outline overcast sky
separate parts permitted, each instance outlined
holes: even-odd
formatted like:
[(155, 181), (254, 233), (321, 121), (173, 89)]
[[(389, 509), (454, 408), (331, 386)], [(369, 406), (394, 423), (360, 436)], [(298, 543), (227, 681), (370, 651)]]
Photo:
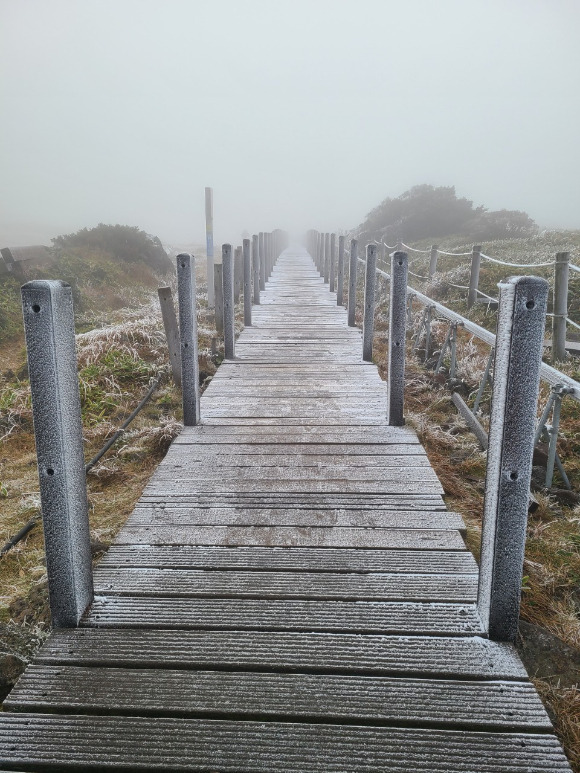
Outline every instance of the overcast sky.
[(242, 230), (333, 230), (357, 226), (371, 208), (417, 184), (456, 185), (457, 193), (489, 208), (525, 209), (542, 227), (580, 227), (580, 0), (0, 0), (0, 246), (48, 241), (52, 236), (102, 222), (136, 225), (170, 243), (204, 242), (204, 186), (214, 187), (215, 242), (239, 242)]

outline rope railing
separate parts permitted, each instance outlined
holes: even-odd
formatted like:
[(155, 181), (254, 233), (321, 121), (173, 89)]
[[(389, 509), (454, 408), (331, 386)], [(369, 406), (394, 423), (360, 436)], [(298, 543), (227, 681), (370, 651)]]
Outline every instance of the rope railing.
[(513, 263), (499, 260), (491, 257), (483, 253), (480, 253), (481, 258), (489, 261), (499, 265), (503, 265), (508, 267), (521, 268), (534, 268), (554, 266), (557, 261), (553, 261), (538, 263), (530, 263), (526, 264), (520, 263)]

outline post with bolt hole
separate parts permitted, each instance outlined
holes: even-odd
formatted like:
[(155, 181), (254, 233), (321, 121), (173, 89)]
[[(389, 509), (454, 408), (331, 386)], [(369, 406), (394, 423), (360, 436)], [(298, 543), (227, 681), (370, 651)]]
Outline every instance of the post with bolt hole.
[(329, 271), (329, 288), (330, 292), (334, 292), (335, 288), (335, 263), (336, 241), (336, 234), (331, 232), (330, 237), (330, 248)]
[(93, 587), (80, 398), (75, 343), (72, 291), (70, 285), (60, 281), (36, 280), (22, 286), (22, 300), (37, 456), (52, 625), (57, 628), (76, 627), (93, 598)]
[(256, 306), (260, 304), (260, 265), (259, 242), (259, 236), (255, 234), (252, 237), (252, 254), (253, 276), (253, 302)]
[(229, 243), (222, 245), (222, 264), (223, 270), (222, 275), (224, 323), (224, 351), (225, 359), (231, 360), (235, 358), (235, 331), (234, 308), (234, 256), (232, 252), (232, 247)]
[(494, 379), (490, 419), (478, 596), (478, 610), (483, 624), (492, 640), (514, 641), (517, 636), (530, 483), (548, 286), (544, 278), (515, 276), (500, 284), (499, 306), (494, 367)]
[(481, 246), (475, 244), (472, 248), (471, 265), (470, 277), (467, 304), (469, 310), (477, 301), (481, 256)]
[(358, 256), (358, 242), (356, 239), (352, 239), (350, 245), (349, 276), (348, 303), (348, 326), (355, 327), (356, 298), (357, 278)]
[(390, 426), (404, 426), (404, 392), (406, 327), (407, 310), (406, 305), (407, 291), (408, 257), (406, 252), (394, 252), (391, 261), (390, 300), (389, 321), (388, 364), (388, 380), (387, 421)]
[(252, 322), (252, 271), (251, 260), (250, 239), (243, 239), (243, 289), (244, 311), (244, 326), (251, 326)]
[(374, 327), (375, 294), (376, 278), (377, 244), (368, 244), (366, 252), (366, 265), (365, 278), (364, 301), (363, 324), (363, 353), (362, 357), (364, 361), (372, 362)]
[(181, 353), (183, 417), (185, 426), (195, 426), (200, 422), (198, 344), (197, 339), (196, 290), (194, 260), (190, 254), (182, 253), (176, 257), (177, 269), (179, 322)]
[(339, 236), (338, 245), (338, 255), (337, 278), (337, 305), (342, 306), (343, 304), (344, 267), (344, 258), (345, 248), (344, 246), (345, 240), (344, 236)]

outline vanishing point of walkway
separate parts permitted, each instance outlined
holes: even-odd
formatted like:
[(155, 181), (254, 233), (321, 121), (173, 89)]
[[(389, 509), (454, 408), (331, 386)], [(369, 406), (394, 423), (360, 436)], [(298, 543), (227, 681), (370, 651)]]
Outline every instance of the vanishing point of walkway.
[(445, 509), (439, 483), (413, 430), (386, 426), (386, 389), (374, 365), (361, 362), (361, 331), (347, 327), (346, 313), (323, 283), (305, 251), (284, 251), (253, 315), (253, 326), (244, 330), (236, 345), (236, 360), (223, 363), (202, 399), (202, 425), (182, 431), (152, 478), (131, 517), (95, 573), (95, 602), (78, 629), (54, 631), (7, 700), (0, 720), (0, 769), (21, 771), (114, 770), (285, 773), (456, 772), (570, 771), (545, 711), (512, 646), (486, 640), (476, 610), (477, 566), (462, 542), (462, 519)]

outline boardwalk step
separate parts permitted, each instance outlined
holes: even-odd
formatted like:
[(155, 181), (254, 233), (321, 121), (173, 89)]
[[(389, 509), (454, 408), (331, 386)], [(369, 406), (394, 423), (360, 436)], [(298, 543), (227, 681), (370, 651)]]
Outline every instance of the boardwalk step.
[(470, 574), (477, 571), (477, 566), (471, 553), (467, 551), (409, 551), (297, 548), (262, 548), (258, 547), (242, 548), (177, 546), (146, 546), (112, 545), (100, 561), (97, 571), (126, 566), (130, 567), (208, 569), (241, 569), (334, 572), (391, 572), (440, 574), (445, 573)]
[(284, 600), (163, 598), (126, 596), (96, 597), (89, 613), (84, 619), (83, 625), (103, 627), (130, 627), (180, 629), (307, 631), (407, 634), (471, 635), (482, 633), (481, 623), (474, 605), (459, 604), (403, 602), (365, 602)]
[(401, 726), (493, 728), (548, 731), (552, 725), (532, 684), (519, 682), (469, 682), (328, 675), (108, 668), (33, 665), (27, 670), (5, 704), (5, 709), (12, 711), (46, 711), (64, 713), (101, 713), (170, 716), (199, 716), (205, 714), (226, 717), (276, 718), (285, 721), (324, 721), (396, 725)]
[(412, 550), (466, 550), (460, 533), (446, 530), (388, 529), (359, 529), (343, 527), (335, 528), (297, 527), (177, 526), (133, 526), (127, 525), (115, 540), (116, 544), (142, 544), (250, 546), (274, 546), (372, 548)]
[(116, 770), (213, 771), (297, 773), (341, 773), (345, 771), (388, 771), (392, 773), (415, 773), (422, 769), (431, 773), (464, 773), (471, 770), (480, 773), (539, 773), (543, 771), (569, 773), (570, 769), (557, 739), (553, 735), (410, 729), (316, 724), (245, 722), (193, 719), (50, 715), (7, 713), (0, 715), (0, 763), (4, 770), (63, 771), (80, 768), (84, 771)]
[(410, 637), (348, 634), (273, 632), (254, 631), (132, 630), (83, 628), (71, 630), (56, 630), (42, 647), (35, 662), (54, 665), (59, 664), (184, 668), (287, 671), (437, 677), (465, 679), (526, 680), (527, 674), (512, 645), (493, 642), (478, 636), (453, 638), (438, 636), (429, 637), (415, 636)]

